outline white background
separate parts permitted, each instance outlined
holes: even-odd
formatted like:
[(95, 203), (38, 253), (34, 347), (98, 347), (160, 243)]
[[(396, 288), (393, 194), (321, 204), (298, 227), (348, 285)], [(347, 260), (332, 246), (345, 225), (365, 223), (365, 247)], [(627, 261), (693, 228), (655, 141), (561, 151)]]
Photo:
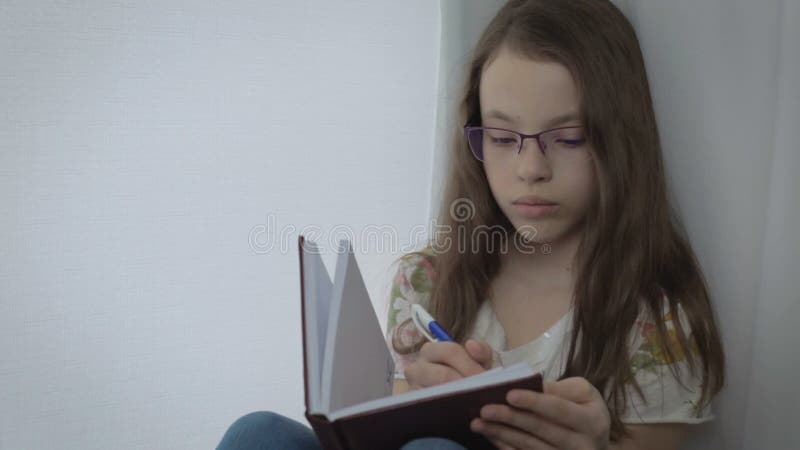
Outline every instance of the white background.
[[(312, 224), (325, 232), (319, 245), (333, 249), (330, 231), (341, 223), (358, 234), (368, 225), (391, 225), (405, 242), (413, 225), (424, 224), (429, 210), (439, 30), (438, 3), (425, 0), (394, 2), (357, 1), (119, 2), (0, 1), (0, 13), (0, 369), (0, 449), (212, 449), (233, 420), (250, 411), (272, 409), (299, 418), (303, 410), (297, 239), (299, 230)], [(378, 300), (392, 254), (372, 246), (369, 254), (357, 253), (374, 298)], [(281, 229), (287, 233), (288, 250), (266, 250), (268, 233), (276, 240)], [(272, 215), (277, 231), (265, 232)], [(256, 249), (249, 244), (252, 230), (256, 230)], [(335, 254), (323, 255), (332, 266)]]
[[(230, 423), (247, 412), (271, 409), (301, 420), (302, 401), (296, 236), (304, 226), (319, 226), (323, 248), (334, 247), (333, 227), (343, 224), (358, 235), (369, 225), (393, 226), (398, 245), (411, 242), (412, 226), (427, 225), (436, 212), (453, 96), (467, 52), (500, 0), (233, 2), (77, 2), (0, 0), (0, 373), (0, 449), (213, 449)], [(777, 0), (763, 2), (618, 0), (639, 34), (650, 78), (672, 192), (709, 281), (728, 355), (728, 386), (715, 403), (716, 422), (700, 427), (687, 449), (799, 449), (795, 409), (800, 400), (792, 375), (800, 371), (798, 347), (800, 230), (798, 127), (800, 120), (800, 2)], [(363, 242), (357, 254), (381, 321), (385, 313), (389, 263), (400, 253)], [(323, 255), (332, 270), (333, 254)]]

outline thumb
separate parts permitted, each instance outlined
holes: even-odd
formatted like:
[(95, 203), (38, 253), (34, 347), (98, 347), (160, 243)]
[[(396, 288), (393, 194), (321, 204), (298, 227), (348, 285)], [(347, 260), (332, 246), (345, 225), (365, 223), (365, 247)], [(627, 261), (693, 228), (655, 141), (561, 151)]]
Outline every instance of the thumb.
[(485, 342), (470, 339), (465, 342), (465, 347), (469, 355), (485, 369), (488, 369), (492, 367), (494, 354), (493, 349)]
[(545, 381), (543, 388), (544, 393), (554, 395), (571, 401), (577, 403), (586, 403), (591, 401), (600, 396), (599, 391), (586, 379), (582, 377), (571, 377), (556, 381)]

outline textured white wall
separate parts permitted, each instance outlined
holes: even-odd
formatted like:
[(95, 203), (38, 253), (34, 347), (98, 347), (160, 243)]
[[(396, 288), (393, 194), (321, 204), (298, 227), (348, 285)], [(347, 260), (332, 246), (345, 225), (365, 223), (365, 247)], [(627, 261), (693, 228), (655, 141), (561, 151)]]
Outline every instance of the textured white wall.
[(769, 179), (769, 195), (766, 207), (767, 215), (761, 256), (763, 263), (761, 268), (754, 329), (751, 377), (745, 411), (745, 425), (743, 449), (779, 448), (800, 449), (800, 435), (796, 431), (798, 421), (797, 406), (800, 402), (800, 392), (797, 388), (797, 375), (800, 371), (800, 359), (795, 350), (800, 342), (797, 320), (800, 315), (800, 280), (797, 276), (800, 264), (800, 203), (796, 198), (800, 192), (800, 153), (797, 146), (800, 141), (800, 90), (797, 85), (800, 75), (800, 3), (795, 0), (783, 0), (780, 10), (779, 43), (776, 63), (774, 132)]
[(453, 129), (464, 125), (457, 120), (457, 109), (461, 91), (471, 58), (473, 48), (483, 30), (506, 0), (441, 0), (441, 23), (440, 56), (438, 80), (438, 99), (436, 123), (436, 143), (434, 147), (430, 214), (431, 218), (438, 218), (440, 205), (444, 186), (444, 175), (449, 164), (448, 149), (452, 145)]
[[(798, 331), (757, 318), (781, 314), (795, 318), (798, 310), (797, 282), (790, 288), (788, 276), (773, 271), (787, 270), (789, 258), (774, 251), (776, 239), (786, 239), (781, 245), (798, 255), (798, 240), (774, 225), (800, 225), (797, 208), (785, 202), (794, 195), (780, 190), (792, 186), (777, 167), (800, 167), (795, 145), (790, 149), (786, 123), (798, 124), (798, 115), (778, 115), (780, 98), (797, 100), (797, 89), (783, 78), (792, 76), (788, 54), (797, 54), (797, 40), (785, 39), (796, 22), (798, 10), (785, 7), (794, 1), (771, 0), (763, 3), (682, 0), (665, 3), (657, 0), (630, 0), (621, 2), (638, 32), (650, 77), (672, 191), (683, 216), (694, 247), (707, 276), (720, 324), (727, 357), (727, 385), (715, 403), (716, 420), (704, 426), (686, 448), (697, 449), (796, 449), (798, 442), (789, 428), (797, 400), (796, 388), (768, 395), (759, 379), (786, 380), (789, 366), (798, 369), (797, 358), (789, 364), (779, 352), (764, 353), (758, 349), (781, 348), (788, 343), (775, 338), (791, 336), (798, 343)], [(768, 429), (783, 433), (766, 433), (749, 423), (755, 420), (775, 424)], [(764, 245), (771, 239), (773, 248)]]
[[(287, 230), (288, 251), (262, 249), (277, 228), (317, 225), (325, 234), (341, 223), (358, 233), (368, 224), (393, 225), (401, 242), (407, 242), (410, 228), (427, 220), (435, 111), (439, 26), (439, 2), (351, 0), (200, 2), (75, 2), (3, 0), (0, 9), (0, 343), (0, 449), (213, 449), (232, 420), (253, 410), (273, 409), (300, 419), (302, 412), (298, 266), (295, 247), (298, 231)], [(394, 255), (373, 246), (359, 256), (379, 313), (383, 313), (384, 272)], [(330, 247), (329, 235), (323, 234), (321, 244)], [(249, 241), (257, 230), (256, 247)]]

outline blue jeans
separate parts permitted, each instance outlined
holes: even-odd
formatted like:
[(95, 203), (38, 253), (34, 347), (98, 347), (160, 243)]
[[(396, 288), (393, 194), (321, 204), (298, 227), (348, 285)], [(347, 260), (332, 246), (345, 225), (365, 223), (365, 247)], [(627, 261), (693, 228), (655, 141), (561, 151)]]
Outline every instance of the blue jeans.
[[(312, 429), (305, 425), (276, 413), (264, 411), (248, 413), (237, 420), (228, 428), (216, 450), (323, 450)], [(453, 441), (442, 438), (429, 437), (417, 439), (411, 441), (402, 446), (400, 450), (467, 450), (463, 446)]]

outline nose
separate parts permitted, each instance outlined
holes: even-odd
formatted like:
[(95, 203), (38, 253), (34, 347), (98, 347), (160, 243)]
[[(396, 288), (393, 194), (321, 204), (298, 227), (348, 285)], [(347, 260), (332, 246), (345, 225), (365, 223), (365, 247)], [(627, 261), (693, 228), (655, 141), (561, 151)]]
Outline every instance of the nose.
[(522, 180), (528, 182), (546, 181), (552, 177), (552, 168), (550, 162), (545, 155), (536, 139), (535, 138), (525, 139), (519, 153), (516, 158), (516, 169), (518, 177)]

